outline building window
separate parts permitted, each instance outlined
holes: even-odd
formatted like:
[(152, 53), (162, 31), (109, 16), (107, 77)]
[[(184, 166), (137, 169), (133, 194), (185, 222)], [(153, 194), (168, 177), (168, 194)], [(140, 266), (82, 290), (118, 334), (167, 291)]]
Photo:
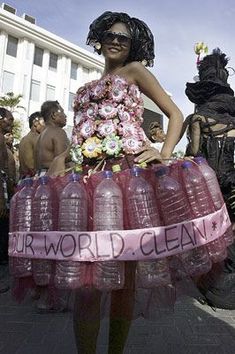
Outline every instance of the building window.
[(2, 91), (4, 93), (13, 92), (14, 80), (14, 75), (15, 77), (14, 73), (8, 72), (9, 71), (4, 71), (3, 74)]
[(83, 83), (87, 83), (89, 80), (90, 82), (89, 78), (89, 74), (90, 70), (88, 68), (84, 67), (83, 68)]
[(18, 39), (10, 35), (8, 35), (8, 40), (7, 45), (6, 54), (14, 57), (17, 57), (18, 40)]
[(46, 100), (54, 100), (55, 98), (55, 87), (51, 85), (47, 85), (46, 92)]
[(49, 68), (52, 69), (56, 70), (57, 68), (58, 55), (54, 54), (55, 53), (50, 53), (49, 64)]
[(23, 87), (23, 98), (25, 98), (26, 100), (27, 94), (27, 87), (28, 75), (25, 74), (24, 76)]
[(34, 58), (34, 63), (35, 65), (40, 66), (42, 67), (43, 59), (44, 50), (38, 47), (35, 47)]
[(30, 100), (37, 102), (39, 101), (40, 95), (40, 82), (35, 80), (32, 80), (31, 83), (31, 89), (30, 96)]
[(71, 68), (70, 77), (72, 79), (77, 80), (77, 76), (78, 64), (72, 62), (71, 64)]
[(75, 94), (70, 92), (69, 94), (69, 98), (68, 109), (69, 111), (73, 111), (73, 103), (75, 98)]

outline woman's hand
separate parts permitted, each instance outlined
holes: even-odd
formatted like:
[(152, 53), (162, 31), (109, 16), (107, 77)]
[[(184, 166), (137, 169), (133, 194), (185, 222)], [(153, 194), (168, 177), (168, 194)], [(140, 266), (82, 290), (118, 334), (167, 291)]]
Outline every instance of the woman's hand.
[(157, 161), (161, 162), (162, 158), (160, 153), (159, 150), (158, 150), (151, 146), (147, 145), (141, 151), (140, 155), (137, 156), (134, 161), (137, 163), (148, 163), (156, 160)]

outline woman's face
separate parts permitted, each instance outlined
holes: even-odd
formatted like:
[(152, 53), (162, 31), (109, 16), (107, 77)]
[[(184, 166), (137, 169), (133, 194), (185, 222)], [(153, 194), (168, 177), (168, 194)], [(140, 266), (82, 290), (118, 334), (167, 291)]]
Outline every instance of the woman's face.
[(129, 56), (131, 45), (131, 36), (129, 31), (127, 27), (124, 23), (118, 22), (110, 27), (110, 29), (104, 32), (101, 41), (102, 49), (102, 54), (104, 55), (105, 59), (114, 62), (118, 64), (124, 64)]

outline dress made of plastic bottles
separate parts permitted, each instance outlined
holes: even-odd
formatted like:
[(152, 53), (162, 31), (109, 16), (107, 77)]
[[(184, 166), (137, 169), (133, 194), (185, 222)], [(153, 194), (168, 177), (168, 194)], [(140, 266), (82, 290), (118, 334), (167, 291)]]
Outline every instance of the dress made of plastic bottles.
[[(165, 225), (169, 225), (186, 221), (193, 218), (186, 195), (181, 184), (174, 178), (168, 174), (169, 170), (167, 167), (162, 167), (156, 171), (156, 195), (159, 200), (162, 217)], [(172, 258), (172, 262), (179, 260), (182, 266), (177, 269), (176, 277), (183, 277), (187, 274), (193, 276), (202, 274), (210, 270), (211, 266), (212, 265), (207, 251), (205, 247), (200, 247), (187, 251), (186, 251), (179, 255)]]
[[(182, 176), (187, 196), (190, 203), (190, 206), (192, 218), (196, 218), (204, 216), (215, 211), (214, 204), (202, 174), (193, 164), (193, 163), (189, 161), (185, 161), (182, 165)], [(225, 259), (227, 254), (226, 245), (224, 239), (221, 237), (207, 244), (207, 249), (209, 253), (210, 257), (213, 262), (219, 262)]]
[[(128, 217), (131, 229), (136, 229), (157, 227), (162, 225), (160, 219), (154, 188), (152, 186), (145, 178), (141, 176), (141, 170), (138, 166), (131, 169), (131, 177), (127, 188), (126, 201), (128, 213)], [(159, 286), (163, 286), (171, 283), (171, 280), (168, 259), (164, 258), (165, 259), (142, 261), (138, 261), (137, 266), (137, 279), (138, 285), (145, 288), (149, 288)]]
[[(70, 175), (68, 184), (64, 188), (60, 196), (59, 205), (58, 229), (62, 231), (82, 231), (87, 230), (87, 198), (86, 191), (82, 184), (79, 182), (80, 176), (74, 173)], [(56, 287), (74, 289), (83, 286), (85, 282), (86, 262), (64, 261), (56, 261), (55, 282)]]
[[(224, 202), (223, 196), (221, 192), (220, 188), (216, 175), (214, 171), (208, 164), (206, 160), (202, 157), (197, 157), (193, 159), (198, 165), (198, 167), (204, 178), (206, 182), (209, 192), (214, 204), (215, 210), (219, 210), (223, 206)], [(226, 246), (228, 246), (232, 244), (234, 239), (233, 234), (232, 226), (231, 225), (223, 236), (224, 240), (225, 240)]]
[[(103, 176), (103, 180), (99, 183), (95, 189), (93, 197), (93, 231), (123, 230), (123, 198), (121, 189), (113, 179), (111, 171), (104, 171)], [(93, 284), (97, 289), (104, 290), (115, 290), (123, 288), (124, 284), (124, 262), (118, 261), (107, 261), (101, 262), (94, 262), (93, 271)]]
[[(56, 209), (55, 199), (56, 197), (54, 192), (49, 184), (49, 179), (46, 175), (39, 178), (39, 185), (36, 190), (32, 206), (32, 231), (52, 231), (56, 229), (56, 223), (55, 221), (56, 217), (55, 213)], [(40, 259), (40, 260), (35, 259), (33, 262), (33, 277), (36, 284), (40, 286), (45, 286), (49, 284), (51, 280), (52, 274), (52, 267), (53, 261)]]
[[(10, 204), (10, 232), (21, 231), (26, 231), (26, 232), (31, 230), (32, 216), (32, 208), (33, 192), (34, 192), (32, 179), (28, 178), (23, 180), (21, 184), (20, 189), (12, 198)], [(18, 278), (23, 277), (27, 277), (32, 275), (32, 265), (31, 260), (27, 258), (15, 257), (10, 257), (9, 262), (9, 266), (10, 274)]]

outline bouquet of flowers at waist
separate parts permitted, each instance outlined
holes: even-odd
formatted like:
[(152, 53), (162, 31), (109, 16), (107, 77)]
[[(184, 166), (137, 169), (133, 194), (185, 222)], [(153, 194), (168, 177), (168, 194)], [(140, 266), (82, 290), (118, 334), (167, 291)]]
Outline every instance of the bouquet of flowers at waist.
[(71, 158), (77, 164), (82, 164), (84, 158), (100, 159), (106, 157), (117, 157), (126, 154), (135, 154), (139, 152), (145, 143), (147, 138), (141, 126), (143, 119), (143, 100), (139, 88), (134, 84), (130, 84), (123, 78), (116, 75), (107, 75), (102, 79), (90, 82), (78, 90), (74, 102), (74, 126), (72, 135)]

